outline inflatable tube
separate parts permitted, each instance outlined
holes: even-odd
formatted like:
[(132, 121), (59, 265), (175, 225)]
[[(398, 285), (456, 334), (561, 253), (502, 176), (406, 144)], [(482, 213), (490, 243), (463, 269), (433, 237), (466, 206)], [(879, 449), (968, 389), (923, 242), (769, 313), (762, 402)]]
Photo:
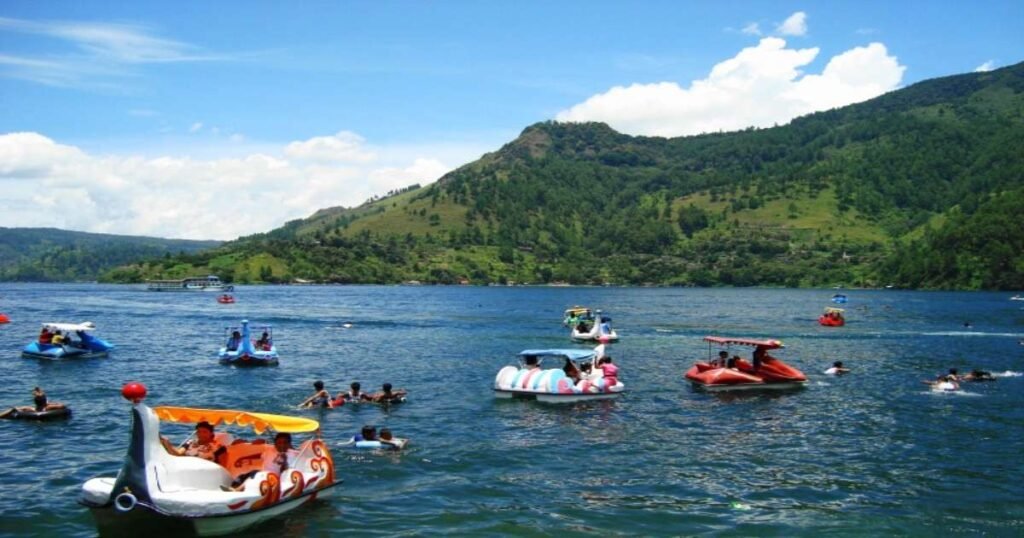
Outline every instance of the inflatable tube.
[(30, 411), (14, 408), (14, 412), (4, 416), (3, 418), (17, 420), (29, 420), (42, 421), (63, 419), (71, 417), (71, 409), (67, 407), (42, 411)]
[(340, 446), (361, 449), (400, 450), (405, 447), (408, 442), (408, 439), (398, 438), (393, 438), (390, 443), (387, 443), (376, 440), (371, 441), (361, 440), (357, 441), (354, 436), (350, 440), (344, 443), (340, 443)]

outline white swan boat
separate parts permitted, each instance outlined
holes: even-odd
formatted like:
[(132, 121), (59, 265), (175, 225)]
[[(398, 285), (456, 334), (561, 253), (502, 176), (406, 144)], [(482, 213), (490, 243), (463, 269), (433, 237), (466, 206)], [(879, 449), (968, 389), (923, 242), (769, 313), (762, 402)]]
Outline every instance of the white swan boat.
[[(616, 378), (605, 378), (601, 369), (593, 367), (590, 374), (583, 373), (587, 364), (594, 365), (598, 354), (592, 350), (570, 349), (531, 350), (519, 352), (520, 364), (516, 366), (506, 366), (499, 371), (494, 382), (495, 397), (507, 399), (527, 399), (550, 403), (566, 403), (617, 398), (624, 392), (625, 386)], [(546, 358), (565, 361), (565, 365), (554, 368), (542, 368), (542, 361)], [(573, 370), (580, 374), (578, 380), (570, 377), (566, 370)]]
[(594, 341), (602, 343), (613, 343), (618, 341), (619, 337), (615, 331), (611, 326), (611, 318), (607, 316), (602, 315), (600, 310), (596, 310), (595, 319), (589, 321), (583, 320), (572, 326), (570, 337), (573, 341), (580, 342), (589, 342)]
[[(130, 441), (123, 465), (116, 477), (93, 478), (83, 483), (81, 503), (91, 509), (101, 533), (122, 530), (141, 536), (152, 529), (164, 533), (172, 529), (204, 536), (215, 536), (236, 532), (287, 512), (307, 502), (325, 496), (336, 484), (333, 460), (325, 443), (317, 436), (305, 441), (289, 454), (286, 470), (280, 473), (265, 470), (265, 461), (277, 454), (273, 443), (217, 440), (226, 448), (223, 465), (197, 457), (171, 455), (161, 443), (160, 430), (161, 422), (187, 423), (234, 424), (261, 433), (267, 430), (288, 433), (319, 433), (319, 422), (310, 419), (232, 410), (216, 410), (169, 407), (150, 408), (143, 403), (145, 386), (131, 382), (122, 389), (122, 395), (133, 402)], [(231, 483), (247, 475), (234, 490)]]

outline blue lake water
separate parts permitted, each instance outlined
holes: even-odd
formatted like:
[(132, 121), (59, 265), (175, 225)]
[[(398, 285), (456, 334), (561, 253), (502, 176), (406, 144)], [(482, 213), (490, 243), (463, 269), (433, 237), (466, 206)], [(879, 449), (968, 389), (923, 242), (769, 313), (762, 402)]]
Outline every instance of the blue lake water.
[[(253, 536), (404, 535), (800, 535), (942, 535), (976, 533), (1007, 537), (1024, 535), (1024, 310), (1008, 293), (946, 293), (847, 290), (847, 327), (823, 329), (815, 322), (833, 290), (406, 287), (240, 287), (235, 305), (217, 305), (212, 294), (154, 294), (136, 286), (0, 284), (0, 310), (14, 321), (0, 327), (0, 352), (5, 380), (0, 386), (0, 406), (29, 404), (31, 387), (43, 385), (51, 399), (73, 405), (70, 421), (40, 424), (1, 420), (0, 534), (94, 536), (92, 516), (76, 502), (81, 484), (90, 477), (117, 473), (128, 440), (129, 406), (118, 394), (123, 382), (138, 380), (149, 386), (148, 403), (305, 414), (319, 419), (328, 442), (344, 441), (368, 422), (413, 440), (405, 453), (385, 455), (334, 448), (337, 473), (345, 482), (330, 496), (248, 533)], [(609, 348), (629, 392), (623, 399), (561, 407), (492, 398), (493, 376), (523, 348), (573, 347), (560, 323), (562, 310), (577, 303), (605, 309), (623, 340)], [(706, 334), (780, 338), (787, 346), (778, 356), (809, 374), (805, 390), (779, 394), (717, 395), (694, 392), (681, 376), (695, 359), (707, 356)], [(56, 362), (20, 358), (20, 348), (37, 336), (40, 321), (96, 322), (99, 335), (118, 346), (109, 359)], [(224, 327), (244, 318), (273, 325), (281, 362), (277, 368), (237, 369), (216, 362)], [(319, 412), (293, 409), (311, 392), (314, 379), (323, 379), (333, 394), (356, 380), (372, 391), (387, 381), (411, 391), (408, 403), (388, 409), (366, 405)], [(984, 368), (1000, 376), (996, 382), (967, 384), (962, 394), (935, 394), (920, 382), (952, 368)], [(840, 379), (821, 374), (836, 359), (854, 370)], [(164, 429), (173, 439), (185, 436), (187, 427)]]

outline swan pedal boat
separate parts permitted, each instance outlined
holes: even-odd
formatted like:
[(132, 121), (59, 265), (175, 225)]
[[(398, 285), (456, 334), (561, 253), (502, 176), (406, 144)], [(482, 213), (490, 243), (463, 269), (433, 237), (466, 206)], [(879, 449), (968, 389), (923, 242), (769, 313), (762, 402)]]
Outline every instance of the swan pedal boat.
[(89, 333), (95, 330), (95, 326), (91, 321), (78, 324), (68, 323), (43, 323), (42, 327), (52, 333), (59, 331), (65, 336), (64, 344), (42, 344), (37, 340), (25, 346), (22, 350), (22, 357), (56, 360), (73, 358), (79, 359), (108, 357), (113, 345)]
[(619, 337), (616, 332), (611, 326), (611, 318), (606, 316), (601, 315), (601, 311), (597, 309), (593, 320), (589, 320), (589, 326), (586, 325), (587, 320), (580, 320), (580, 322), (572, 326), (570, 337), (574, 342), (590, 342), (595, 341), (601, 343), (614, 343), (618, 341)]
[(271, 326), (262, 326), (262, 330), (268, 333), (270, 343), (269, 348), (257, 348), (251, 337), (251, 332), (248, 320), (242, 320), (240, 327), (227, 327), (226, 331), (228, 344), (230, 344), (232, 334), (237, 330), (240, 334), (240, 340), (234, 349), (229, 349), (229, 345), (222, 346), (218, 355), (221, 363), (239, 366), (273, 366), (278, 364), (279, 356), (273, 343), (273, 331)]
[[(326, 496), (338, 484), (330, 451), (319, 437), (319, 423), (312, 419), (242, 411), (161, 407), (151, 408), (144, 404), (145, 386), (131, 382), (122, 391), (122, 395), (133, 402), (130, 441), (120, 472), (114, 477), (93, 478), (83, 483), (80, 502), (91, 510), (100, 532), (129, 530), (138, 535), (151, 528), (162, 534), (172, 528), (201, 536), (217, 536), (237, 532), (290, 511), (305, 503)], [(288, 470), (281, 474), (263, 469), (263, 458), (273, 458), (276, 451), (273, 443), (227, 441), (225, 433), (217, 433), (217, 439), (227, 450), (226, 466), (196, 457), (170, 455), (161, 443), (160, 432), (161, 422), (196, 424), (203, 421), (213, 424), (233, 424), (251, 429), (258, 434), (268, 430), (290, 433), (316, 433), (314, 437), (300, 444)], [(244, 481), (240, 492), (230, 489), (233, 479), (255, 470), (255, 475)]]
[[(601, 370), (596, 368), (597, 353), (591, 350), (573, 349), (547, 349), (545, 350), (525, 350), (519, 353), (520, 366), (506, 366), (499, 371), (494, 382), (495, 397), (506, 399), (525, 399), (548, 403), (566, 403), (617, 398), (623, 394), (626, 387), (618, 380), (614, 385), (608, 386)], [(561, 367), (545, 369), (540, 366), (543, 358), (569, 359), (581, 372), (581, 362), (589, 361), (594, 371), (588, 376), (583, 376), (578, 383), (567, 376)], [(526, 367), (524, 359), (529, 356), (538, 357), (538, 367), (533, 369)]]
[(580, 306), (573, 306), (573, 307), (566, 309), (563, 314), (563, 326), (568, 327), (575, 327), (580, 321), (593, 322), (594, 318), (592, 309)]
[[(799, 370), (768, 354), (767, 351), (784, 347), (781, 341), (708, 336), (703, 339), (709, 343), (708, 360), (695, 363), (684, 375), (697, 388), (707, 391), (765, 390), (793, 389), (806, 386), (807, 377)], [(754, 347), (756, 353), (764, 353), (760, 368), (755, 370), (752, 364), (743, 359), (738, 359), (733, 369), (719, 362), (717, 358), (712, 358), (712, 344), (720, 346), (740, 345)]]

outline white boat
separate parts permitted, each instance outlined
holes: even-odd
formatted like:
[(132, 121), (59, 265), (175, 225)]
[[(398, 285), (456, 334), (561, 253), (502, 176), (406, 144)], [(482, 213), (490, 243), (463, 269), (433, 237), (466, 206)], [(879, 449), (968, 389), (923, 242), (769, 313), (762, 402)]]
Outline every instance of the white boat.
[(594, 365), (597, 355), (595, 351), (576, 349), (558, 349), (532, 350), (521, 351), (519, 355), (520, 362), (519, 366), (506, 366), (499, 371), (494, 382), (495, 397), (507, 399), (525, 399), (548, 403), (567, 403), (618, 398), (624, 391), (624, 384), (617, 380), (611, 385), (601, 370), (593, 366), (590, 374), (582, 374), (577, 382), (568, 375), (563, 367), (543, 369), (541, 364), (544, 358), (551, 358), (555, 360), (564, 360), (579, 372), (583, 372), (586, 364)]
[(195, 277), (176, 280), (147, 280), (147, 290), (160, 292), (169, 291), (173, 292), (196, 291), (223, 292), (229, 292), (234, 290), (233, 285), (225, 284), (216, 275), (210, 275), (206, 277)]
[(573, 341), (580, 342), (587, 342), (594, 341), (602, 343), (612, 343), (617, 342), (619, 338), (616, 332), (611, 326), (612, 318), (602, 315), (600, 309), (595, 312), (595, 319), (589, 322), (585, 321), (581, 321), (572, 327), (570, 337)]
[(1010, 300), (1017, 301), (1024, 301), (1024, 296), (1022, 296), (1019, 294), (1018, 294), (1011, 297)]
[[(128, 383), (122, 390), (122, 395), (133, 402), (130, 441), (120, 472), (114, 477), (93, 478), (83, 483), (81, 503), (91, 509), (101, 533), (129, 531), (134, 535), (143, 535), (152, 529), (164, 533), (172, 529), (204, 536), (216, 536), (237, 532), (289, 511), (307, 502), (325, 496), (337, 484), (332, 457), (326, 445), (319, 437), (319, 422), (310, 419), (241, 411), (159, 407), (151, 409), (143, 403), (146, 388), (137, 383)], [(202, 422), (247, 427), (258, 434), (268, 430), (289, 433), (314, 433), (318, 435), (300, 444), (296, 453), (288, 457), (289, 465), (284, 473), (264, 470), (264, 460), (277, 454), (273, 443), (250, 441), (219, 442), (226, 447), (224, 466), (198, 457), (171, 455), (161, 443), (160, 430), (161, 422), (197, 424)], [(231, 489), (232, 481), (251, 473), (238, 490)]]

